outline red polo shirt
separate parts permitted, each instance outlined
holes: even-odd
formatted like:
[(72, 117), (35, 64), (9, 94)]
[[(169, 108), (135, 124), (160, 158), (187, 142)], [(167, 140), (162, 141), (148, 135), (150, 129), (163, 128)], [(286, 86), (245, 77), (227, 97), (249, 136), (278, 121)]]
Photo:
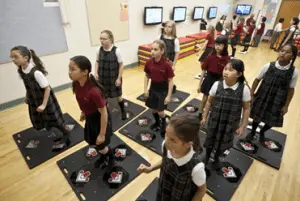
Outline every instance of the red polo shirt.
[(243, 23), (240, 23), (237, 27), (237, 28), (234, 32), (236, 33), (234, 34), (239, 34), (243, 33)]
[(85, 115), (88, 115), (96, 112), (97, 110), (98, 112), (98, 108), (102, 108), (105, 107), (106, 103), (106, 102), (103, 96), (99, 90), (91, 84), (89, 79), (85, 82), (84, 86), (80, 86), (79, 82), (76, 82), (75, 85), (75, 92), (77, 101), (81, 110), (82, 111), (83, 111)]
[(254, 20), (252, 19), (254, 18), (250, 17), (246, 20), (246, 26), (250, 26), (252, 21)]
[(151, 80), (156, 83), (167, 82), (168, 80), (169, 79), (174, 77), (174, 73), (170, 64), (168, 60), (164, 57), (162, 57), (157, 63), (153, 58), (149, 59), (145, 65), (144, 71)]
[(215, 54), (209, 54), (211, 55), (207, 56), (202, 65), (202, 69), (212, 73), (214, 73), (222, 75), (223, 71), (224, 68), (230, 59), (230, 57), (228, 56), (222, 56), (221, 58), (219, 57)]
[(211, 33), (206, 36), (206, 40), (208, 40), (208, 42), (206, 46), (208, 48), (214, 48), (214, 44), (215, 40), (214, 39), (214, 35), (215, 34)]
[(255, 25), (250, 25), (249, 27), (248, 25), (247, 35), (252, 35), (255, 29)]

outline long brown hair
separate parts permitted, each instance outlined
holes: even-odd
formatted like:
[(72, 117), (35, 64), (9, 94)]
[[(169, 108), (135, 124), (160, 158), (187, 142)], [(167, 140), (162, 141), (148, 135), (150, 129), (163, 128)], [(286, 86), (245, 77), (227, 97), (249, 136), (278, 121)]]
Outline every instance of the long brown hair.
[(173, 128), (176, 136), (181, 140), (184, 142), (188, 143), (189, 142), (193, 142), (193, 149), (198, 152), (203, 150), (202, 149), (200, 143), (199, 133), (200, 125), (199, 118), (194, 115), (186, 113), (183, 113), (172, 117), (169, 122), (169, 126)]
[[(166, 22), (165, 25), (166, 27), (168, 23), (169, 24), (170, 23), (172, 27), (172, 30), (171, 35), (175, 38), (177, 38), (176, 25), (176, 23), (172, 20), (170, 20)], [(166, 35), (165, 31), (163, 29), (163, 34)]]
[[(36, 69), (40, 71), (45, 75), (49, 74), (48, 73), (45, 68), (43, 63), (40, 59), (36, 54), (35, 51), (24, 46), (16, 46), (12, 48), (11, 51), (19, 51), (20, 53), (23, 57), (27, 56), (28, 57), (28, 61), (27, 62), (29, 63), (31, 59), (32, 59), (35, 65)], [(18, 72), (22, 78), (22, 71), (21, 66), (18, 66)]]
[(100, 33), (103, 34), (101, 33), (106, 33), (111, 41), (113, 45), (114, 43), (114, 37), (113, 33), (109, 30), (104, 30)]
[(166, 59), (167, 50), (165, 42), (162, 40), (156, 40), (152, 43), (154, 44), (158, 44), (160, 49), (164, 51), (164, 54), (161, 56), (164, 56)]

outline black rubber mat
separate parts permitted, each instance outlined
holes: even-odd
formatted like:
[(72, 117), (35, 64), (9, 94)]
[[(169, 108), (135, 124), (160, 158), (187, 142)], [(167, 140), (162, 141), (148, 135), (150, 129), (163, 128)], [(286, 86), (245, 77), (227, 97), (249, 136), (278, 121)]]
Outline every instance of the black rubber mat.
[(126, 120), (122, 120), (121, 117), (121, 111), (118, 103), (116, 99), (108, 99), (108, 108), (111, 114), (113, 131), (115, 131), (117, 130), (130, 121), (146, 109), (145, 107), (139, 105), (132, 102), (128, 100), (124, 99), (124, 105), (126, 109), (127, 114), (127, 118)]
[[(185, 99), (187, 99), (188, 98), (190, 94), (182, 91), (177, 90), (175, 94), (172, 95), (172, 103), (168, 104), (167, 109), (165, 110), (172, 112), (173, 112), (178, 108), (181, 103), (185, 101)], [(145, 102), (144, 94), (142, 94), (136, 98), (139, 100)]]
[(151, 165), (120, 139), (116, 135), (112, 135), (110, 147), (112, 148), (115, 158), (115, 162), (104, 169), (94, 167), (94, 163), (99, 157), (96, 150), (92, 147), (87, 146), (79, 150), (59, 161), (57, 163), (60, 169), (72, 188), (79, 200), (84, 201), (105, 201), (118, 192), (138, 176), (137, 169), (141, 163), (147, 165)]
[(286, 135), (277, 131), (273, 130), (272, 129), (265, 132), (265, 138), (264, 142), (260, 142), (259, 139), (259, 133), (256, 133), (256, 134), (253, 141), (251, 142), (250, 142), (244, 139), (250, 131), (250, 130), (246, 129), (241, 137), (235, 137), (234, 146), (234, 148), (270, 166), (277, 169), (280, 169), (280, 166), (286, 140)]
[(77, 144), (84, 140), (84, 131), (82, 127), (68, 114), (64, 114), (63, 116), (65, 120), (66, 124), (70, 124), (73, 128), (69, 135), (70, 145), (66, 147), (57, 147), (59, 143), (59, 139), (63, 136), (62, 132), (57, 129), (58, 128), (53, 128), (49, 131), (38, 131), (33, 128), (30, 128), (13, 135), (13, 139), (14, 139), (28, 166), (31, 169), (50, 159), (55, 156)]
[(156, 199), (157, 191), (159, 183), (159, 179), (157, 178), (155, 178), (150, 184), (138, 198), (136, 201), (155, 201)]
[[(162, 155), (162, 143), (163, 139), (161, 136), (159, 131), (155, 132), (150, 129), (150, 127), (155, 121), (153, 116), (151, 110), (148, 109), (133, 121), (131, 122), (119, 131), (122, 134), (130, 138), (143, 146), (144, 146), (150, 149), (160, 155)], [(168, 122), (169, 117), (167, 115), (167, 120), (166, 121)]]
[[(217, 169), (213, 168), (211, 164), (206, 165), (207, 183), (207, 193), (211, 196), (218, 201), (229, 201), (242, 181), (248, 170), (253, 163), (253, 159), (231, 148), (225, 152), (220, 158), (220, 168)], [(204, 142), (207, 135), (200, 131), (200, 136), (201, 146)], [(203, 151), (200, 157), (204, 158), (206, 151), (203, 146)]]

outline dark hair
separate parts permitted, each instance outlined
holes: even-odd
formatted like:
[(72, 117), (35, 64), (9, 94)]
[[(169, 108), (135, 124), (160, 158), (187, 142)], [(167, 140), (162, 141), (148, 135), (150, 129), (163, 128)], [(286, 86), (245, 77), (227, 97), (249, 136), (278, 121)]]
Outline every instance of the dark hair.
[(286, 46), (290, 46), (291, 50), (292, 50), (293, 58), (291, 64), (291, 66), (294, 66), (294, 63), (297, 57), (298, 53), (298, 49), (295, 45), (291, 44), (287, 44), (285, 45), (280, 49), (282, 49)]
[[(92, 69), (92, 65), (90, 61), (87, 57), (80, 55), (76, 56), (75, 56), (70, 59), (71, 60), (76, 64), (81, 71), (83, 71), (87, 70), (89, 74), (89, 79), (91, 84), (98, 89), (103, 94), (104, 89), (102, 85), (98, 82), (96, 80), (94, 76), (90, 74), (90, 73)], [(72, 85), (73, 93), (75, 93), (75, 87), (76, 81), (73, 81)]]
[(245, 69), (243, 61), (238, 59), (232, 59), (227, 63), (230, 63), (233, 69), (235, 69), (238, 73), (242, 73), (242, 75), (238, 78), (238, 82), (242, 83), (240, 84), (246, 83), (247, 86), (249, 86), (244, 75), (244, 71)]
[(239, 23), (244, 23), (245, 22), (245, 18), (241, 17), (239, 19)]
[(183, 114), (176, 115), (171, 118), (169, 122), (169, 126), (173, 128), (176, 136), (181, 140), (184, 142), (193, 142), (193, 147), (195, 151), (202, 151), (202, 149), (200, 143), (199, 133), (200, 125), (199, 119), (194, 115), (186, 113), (181, 113)]
[(262, 20), (262, 22), (266, 22), (267, 18), (265, 17), (263, 17)]
[(237, 17), (237, 15), (233, 15), (233, 19), (234, 21)]
[(284, 18), (280, 18), (279, 21), (280, 23), (284, 22)]
[(252, 20), (252, 24), (254, 24), (255, 26), (256, 22), (255, 20), (254, 20)]
[[(215, 41), (215, 44), (224, 44), (224, 47), (222, 52), (221, 53), (222, 56), (228, 56), (228, 37), (221, 35), (217, 37)], [(216, 54), (216, 52), (215, 47), (212, 53), (212, 54)]]
[(298, 17), (294, 17), (292, 18), (294, 23), (292, 24), (295, 25), (297, 26), (299, 23), (299, 18)]
[[(28, 57), (28, 61), (29, 63), (31, 58), (32, 59), (35, 65), (36, 69), (40, 71), (45, 75), (49, 74), (48, 73), (45, 68), (42, 61), (40, 59), (36, 54), (35, 51), (24, 46), (16, 46), (12, 48), (11, 51), (19, 51), (20, 53), (23, 57), (27, 56)], [(18, 72), (22, 78), (22, 71), (21, 66), (18, 66)]]

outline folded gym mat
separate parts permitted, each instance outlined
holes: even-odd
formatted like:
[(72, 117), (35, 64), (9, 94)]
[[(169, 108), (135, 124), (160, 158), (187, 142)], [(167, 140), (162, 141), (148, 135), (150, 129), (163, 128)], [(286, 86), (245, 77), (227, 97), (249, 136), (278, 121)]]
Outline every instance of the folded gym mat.
[(64, 114), (63, 117), (67, 125), (69, 125), (72, 130), (69, 135), (70, 144), (68, 145), (60, 143), (60, 140), (63, 135), (61, 131), (56, 128), (53, 128), (49, 131), (38, 131), (33, 128), (30, 128), (13, 135), (13, 139), (14, 139), (25, 161), (30, 169), (35, 167), (68, 149), (84, 140), (84, 132), (82, 127), (68, 114)]
[(131, 148), (115, 135), (112, 135), (110, 147), (112, 147), (113, 153), (115, 158), (115, 162), (102, 169), (94, 166), (95, 161), (100, 157), (96, 150), (92, 147), (87, 146), (62, 159), (56, 163), (69, 183), (79, 200), (84, 201), (105, 201), (118, 192), (138, 176), (137, 168), (142, 163), (148, 166), (150, 164)]
[(130, 121), (146, 109), (145, 107), (141, 106), (130, 101), (126, 99), (122, 99), (124, 100), (124, 104), (126, 111), (127, 115), (127, 119), (126, 120), (122, 120), (121, 117), (121, 111), (118, 103), (116, 99), (113, 99), (109, 98), (108, 101), (108, 108), (111, 114), (112, 123), (113, 131), (115, 131), (117, 130)]
[(136, 200), (137, 201), (154, 201), (156, 199), (157, 191), (159, 183), (159, 179), (157, 178), (155, 178), (144, 191)]
[[(190, 94), (179, 90), (176, 90), (176, 93), (172, 94), (172, 102), (169, 104), (168, 105), (166, 110), (172, 112), (176, 110), (178, 106), (188, 98)], [(145, 99), (144, 94), (142, 94), (136, 98), (139, 100), (145, 102)]]

